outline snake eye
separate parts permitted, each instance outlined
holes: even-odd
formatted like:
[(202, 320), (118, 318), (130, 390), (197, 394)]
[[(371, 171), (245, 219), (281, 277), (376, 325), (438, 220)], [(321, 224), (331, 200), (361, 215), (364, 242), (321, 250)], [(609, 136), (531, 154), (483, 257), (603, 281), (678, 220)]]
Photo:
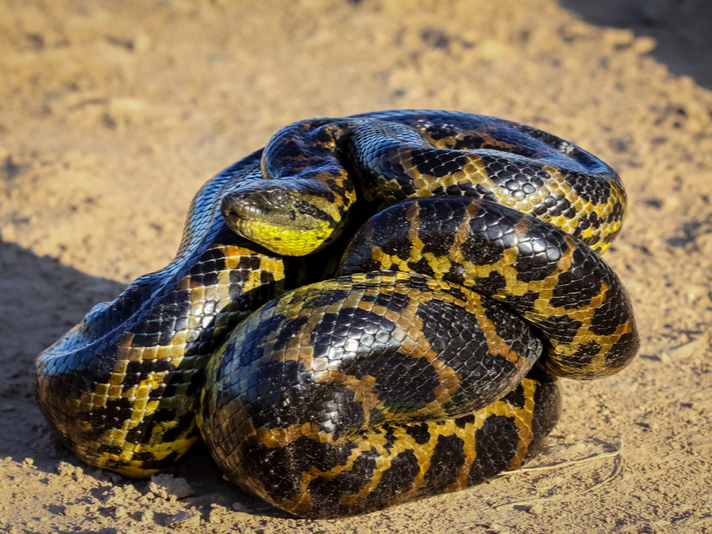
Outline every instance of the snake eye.
[(287, 193), (280, 189), (276, 189), (269, 192), (269, 199), (271, 203), (275, 205), (280, 206), (284, 205), (287, 199)]

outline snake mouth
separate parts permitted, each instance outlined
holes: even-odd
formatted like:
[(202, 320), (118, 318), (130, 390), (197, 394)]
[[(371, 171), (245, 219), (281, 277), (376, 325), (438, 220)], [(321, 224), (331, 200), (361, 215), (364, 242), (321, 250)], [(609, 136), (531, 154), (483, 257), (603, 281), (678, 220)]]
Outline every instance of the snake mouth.
[(263, 246), (273, 252), (284, 255), (305, 255), (316, 251), (327, 244), (339, 234), (335, 231), (339, 222), (317, 204), (329, 203), (323, 199), (303, 191), (296, 191), (277, 184), (260, 184), (261, 187), (254, 187), (231, 192), (224, 196), (221, 202), (221, 211), (228, 227), (237, 234)]
[(332, 228), (336, 226), (336, 222), (332, 216), (312, 203), (300, 197), (304, 196), (289, 190), (276, 187), (254, 191), (241, 191), (228, 194), (221, 201), (221, 211), (228, 225), (238, 233), (243, 233), (239, 228), (257, 223), (274, 227), (290, 229), (294, 231), (306, 231), (322, 228), (325, 224)]

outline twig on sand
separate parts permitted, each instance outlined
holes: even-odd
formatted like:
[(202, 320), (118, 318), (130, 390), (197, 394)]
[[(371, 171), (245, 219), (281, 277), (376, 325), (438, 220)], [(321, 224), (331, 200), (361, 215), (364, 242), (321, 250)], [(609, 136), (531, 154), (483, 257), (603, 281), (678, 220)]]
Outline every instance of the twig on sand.
[(623, 455), (624, 447), (624, 443), (621, 437), (618, 449), (611, 452), (601, 453), (585, 458), (565, 461), (551, 465), (534, 467), (527, 467), (512, 471), (505, 471), (500, 473), (501, 476), (507, 476), (527, 472), (550, 470), (584, 463), (605, 458), (616, 457), (616, 463), (615, 468), (611, 474), (602, 481), (580, 492), (556, 495), (523, 501), (510, 502), (499, 504), (494, 506), (495, 510), (506, 508), (512, 508), (516, 506), (525, 506), (543, 502), (560, 500), (573, 495), (581, 495), (595, 490), (614, 479), (623, 471), (625, 464), (625, 459)]

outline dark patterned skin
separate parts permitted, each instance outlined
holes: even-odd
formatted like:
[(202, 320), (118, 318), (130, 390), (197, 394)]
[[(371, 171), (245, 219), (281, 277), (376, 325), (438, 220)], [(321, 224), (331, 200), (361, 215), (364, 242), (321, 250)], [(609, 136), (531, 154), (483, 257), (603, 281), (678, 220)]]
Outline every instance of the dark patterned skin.
[[(500, 119), (453, 112), (394, 110), (344, 118), (301, 121), (278, 132), (266, 147), (225, 170), (206, 184), (193, 201), (180, 250), (169, 267), (137, 279), (114, 302), (97, 305), (83, 321), (37, 358), (34, 388), (42, 411), (64, 442), (88, 464), (143, 478), (170, 465), (198, 439), (197, 426), (229, 479), (277, 506), (305, 518), (334, 517), (376, 510), (419, 497), (458, 490), (517, 467), (535, 454), (559, 418), (560, 398), (554, 374), (582, 379), (605, 376), (626, 366), (637, 351), (638, 338), (630, 302), (618, 278), (599, 256), (620, 230), (625, 211), (625, 194), (618, 175), (591, 154), (546, 132)], [(352, 239), (335, 275), (343, 235)]]
[(129, 476), (148, 476), (173, 464), (199, 437), (195, 422), (195, 409), (207, 359), (236, 324), (258, 307), (283, 292), (286, 283), (295, 286), (284, 259), (238, 236), (227, 228), (219, 211), (220, 197), (237, 184), (259, 178), (260, 153), (255, 153), (223, 171), (205, 185), (193, 200), (180, 248), (173, 262), (164, 269), (137, 279), (113, 302), (97, 304), (81, 322), (40, 355), (35, 365), (35, 391), (41, 410), (66, 445), (88, 464), (113, 470)]
[(230, 479), (276, 506), (304, 517), (322, 518), (372, 511), (423, 496), (456, 490), (478, 483), (502, 470), (517, 468), (553, 427), (559, 416), (558, 390), (553, 379), (536, 370), (523, 384), (522, 380), (541, 353), (541, 340), (525, 322), (503, 305), (460, 286), (409, 273), (378, 271), (316, 283), (291, 292), (268, 304), (242, 323), (209, 364), (198, 423), (212, 453)]
[(620, 280), (603, 259), (590, 248), (561, 230), (535, 218), (494, 203), (464, 198), (428, 198), (397, 204), (375, 215), (357, 232), (345, 254), (339, 273), (346, 274), (385, 269), (416, 272), (474, 289), (479, 293), (503, 302), (542, 332), (548, 341), (547, 354), (540, 362), (547, 371), (561, 377), (580, 379), (600, 378), (617, 372), (630, 363), (638, 350), (639, 340), (631, 302)]
[[(519, 467), (536, 434), (530, 431), (534, 420), (549, 430), (558, 416), (552, 410), (537, 411), (536, 404), (497, 418), (486, 407), (518, 385), (535, 360), (548, 374), (588, 380), (613, 374), (630, 363), (638, 350), (639, 340), (630, 302), (620, 281), (602, 258), (583, 243), (546, 223), (503, 206), (475, 199), (435, 197), (400, 203), (373, 216), (351, 240), (337, 273), (348, 276), (299, 288), (270, 303), (244, 321), (210, 362), (198, 423), (215, 459), (232, 480), (279, 507), (305, 517), (327, 517), (371, 511), (422, 496), (460, 489), (502, 470)], [(497, 426), (497, 438), (465, 424), (465, 415), (474, 421), (479, 417)], [(423, 432), (424, 422), (431, 422), (422, 450), (412, 443), (417, 432)], [(430, 483), (431, 469), (442, 470), (443, 481)], [(544, 354), (537, 335), (528, 325), (535, 326), (547, 346)], [(487, 443), (495, 443), (498, 455), (493, 461)], [(388, 436), (379, 449), (377, 436)], [(540, 384), (532, 383), (533, 396)]]
[[(278, 132), (266, 146), (262, 169), (267, 182), (255, 182), (224, 197), (222, 209), (228, 223), (234, 230), (276, 252), (291, 255), (307, 254), (329, 244), (338, 235), (350, 218), (362, 220), (349, 209), (360, 195), (360, 212), (373, 213), (405, 199), (432, 196), (463, 196), (496, 202), (550, 223), (579, 238), (595, 250), (604, 252), (621, 229), (625, 213), (625, 191), (618, 175), (599, 159), (571, 143), (538, 129), (502, 119), (456, 112), (419, 110), (397, 110), (371, 113), (342, 118), (313, 119), (295, 123)], [(300, 238), (289, 237), (293, 231), (300, 231)]]

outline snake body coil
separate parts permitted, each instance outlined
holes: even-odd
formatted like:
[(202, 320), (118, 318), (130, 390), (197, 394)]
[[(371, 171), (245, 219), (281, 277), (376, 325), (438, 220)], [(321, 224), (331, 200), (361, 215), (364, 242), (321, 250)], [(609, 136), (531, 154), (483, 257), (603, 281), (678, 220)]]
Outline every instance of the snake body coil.
[[(371, 511), (419, 497), (460, 489), (519, 466), (534, 454), (559, 419), (560, 399), (554, 375), (585, 379), (609, 375), (628, 364), (637, 351), (638, 339), (631, 304), (620, 281), (599, 255), (621, 229), (626, 198), (618, 176), (602, 162), (576, 146), (539, 130), (499, 119), (451, 112), (398, 111), (299, 122), (280, 131), (265, 148), (228, 168), (206, 184), (193, 201), (180, 250), (169, 267), (136, 280), (113, 302), (96, 306), (85, 319), (37, 358), (34, 387), (41, 409), (66, 444), (88, 463), (132, 476), (147, 476), (173, 463), (202, 434), (217, 462), (233, 481), (279, 507), (304, 517), (331, 517)], [(340, 235), (351, 239), (335, 273), (329, 258), (342, 248)]]

